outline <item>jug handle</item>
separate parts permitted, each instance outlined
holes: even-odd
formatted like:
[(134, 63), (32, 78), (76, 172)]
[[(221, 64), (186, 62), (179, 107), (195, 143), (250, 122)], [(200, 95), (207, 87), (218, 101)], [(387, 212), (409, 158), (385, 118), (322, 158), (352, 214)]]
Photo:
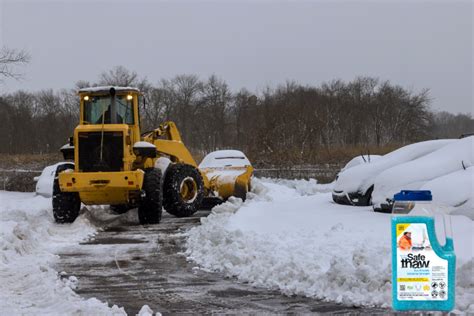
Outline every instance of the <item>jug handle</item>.
[(444, 213), (443, 216), (443, 220), (446, 238), (445, 243), (442, 247), (443, 251), (453, 251), (454, 249), (452, 234), (451, 216), (448, 214)]

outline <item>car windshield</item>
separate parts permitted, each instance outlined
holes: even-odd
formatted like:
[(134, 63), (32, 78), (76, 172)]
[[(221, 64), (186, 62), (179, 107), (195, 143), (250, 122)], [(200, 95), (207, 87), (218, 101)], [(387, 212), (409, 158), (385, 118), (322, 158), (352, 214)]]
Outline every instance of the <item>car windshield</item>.
[[(84, 100), (84, 122), (87, 124), (111, 124), (111, 96), (94, 96), (89, 98), (89, 100)], [(116, 101), (116, 124), (134, 124), (134, 117), (132, 100), (127, 100), (127, 95), (118, 95), (115, 97)]]

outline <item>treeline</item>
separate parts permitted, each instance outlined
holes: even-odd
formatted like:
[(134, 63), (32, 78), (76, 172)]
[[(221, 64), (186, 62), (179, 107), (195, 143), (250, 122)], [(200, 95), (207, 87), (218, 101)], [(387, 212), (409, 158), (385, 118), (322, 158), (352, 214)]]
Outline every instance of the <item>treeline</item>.
[(245, 89), (235, 92), (230, 89), (225, 81), (214, 76), (202, 79), (194, 75), (180, 75), (154, 84), (121, 66), (100, 75), (96, 83), (79, 81), (74, 89), (56, 92), (49, 90), (34, 92), (21, 91), (0, 95), (0, 153), (37, 153), (54, 152), (64, 144), (78, 122), (78, 101), (76, 90), (84, 86), (107, 85), (137, 86), (144, 92), (147, 102), (141, 109), (142, 131), (153, 129), (166, 120), (172, 120), (176, 122), (186, 143), (197, 156), (217, 149), (234, 148), (244, 150), (252, 160), (267, 164), (306, 163), (327, 162), (333, 152), (339, 151), (343, 148), (352, 148), (359, 152), (391, 147), (431, 138), (457, 137), (461, 134), (474, 131), (474, 120), (469, 114), (432, 113), (428, 91), (414, 92), (389, 82), (367, 77), (357, 78), (349, 83), (337, 80), (315, 86), (303, 85), (292, 82), (257, 92), (251, 92)]

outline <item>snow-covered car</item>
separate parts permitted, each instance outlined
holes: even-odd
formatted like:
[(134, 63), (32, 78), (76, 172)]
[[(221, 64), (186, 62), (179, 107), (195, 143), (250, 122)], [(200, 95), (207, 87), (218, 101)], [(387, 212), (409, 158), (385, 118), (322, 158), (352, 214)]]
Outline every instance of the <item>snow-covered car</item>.
[(56, 172), (58, 166), (63, 164), (70, 165), (71, 169), (74, 169), (74, 163), (68, 162), (60, 162), (53, 165), (50, 165), (44, 168), (39, 176), (35, 177), (34, 180), (36, 183), (35, 191), (37, 195), (40, 195), (46, 197), (52, 197), (53, 185), (54, 180)]
[(445, 205), (453, 207), (453, 214), (467, 216), (474, 221), (474, 167), (471, 167), (453, 172), (443, 176), (434, 179), (425, 183), (420, 189), (425, 190), (431, 190), (434, 202), (440, 205)]
[[(247, 192), (251, 191), (251, 180), (253, 173), (253, 168), (248, 158), (241, 151), (235, 150), (220, 150), (209, 153), (199, 165), (199, 169), (206, 175), (210, 182), (216, 182), (218, 187), (224, 190), (233, 190), (233, 196), (239, 197), (245, 200)], [(218, 191), (216, 196), (223, 196)]]
[(431, 190), (433, 194), (433, 201), (457, 208), (462, 206), (470, 200), (472, 196), (473, 179), (474, 151), (474, 136), (469, 136), (455, 141), (435, 151), (416, 159), (396, 166), (388, 169), (382, 172), (375, 178), (372, 196), (372, 201), (374, 205), (374, 210), (389, 212), (391, 208), (391, 200), (394, 194), (402, 190), (415, 190), (422, 189)]
[(458, 140), (452, 139), (445, 139), (443, 140), (433, 140), (416, 143), (405, 146), (383, 156), (370, 163), (364, 163), (344, 170), (339, 173), (336, 179), (332, 196), (335, 203), (360, 206), (372, 205), (372, 192), (374, 188), (375, 178), (382, 172), (393, 167), (413, 160), (426, 155)]

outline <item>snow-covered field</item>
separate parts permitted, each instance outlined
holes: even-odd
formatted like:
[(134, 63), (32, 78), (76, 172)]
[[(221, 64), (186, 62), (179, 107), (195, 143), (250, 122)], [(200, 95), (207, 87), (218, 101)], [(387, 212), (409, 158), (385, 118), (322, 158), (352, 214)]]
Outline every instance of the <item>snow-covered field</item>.
[[(191, 229), (187, 242), (187, 255), (204, 269), (222, 272), (254, 285), (277, 289), (287, 294), (297, 294), (354, 305), (391, 306), (391, 260), (390, 237), (390, 215), (373, 212), (371, 207), (357, 207), (338, 205), (332, 202), (330, 194), (331, 185), (319, 185), (314, 181), (263, 180), (255, 180), (254, 189), (244, 204), (237, 198), (215, 208), (210, 216), (202, 220), (202, 225)], [(457, 261), (456, 309), (462, 312), (474, 312), (474, 283), (473, 258), (474, 222), (465, 216), (454, 216), (452, 220)]]
[(54, 267), (59, 258), (55, 254), (63, 247), (72, 247), (97, 231), (83, 214), (71, 225), (60, 225), (54, 224), (51, 207), (51, 200), (31, 193), (21, 193), (0, 191), (0, 311), (2, 315), (96, 315), (125, 315), (124, 310), (116, 306), (110, 307), (106, 304), (96, 299), (83, 299), (72, 291), (78, 282), (75, 277), (63, 278)]

